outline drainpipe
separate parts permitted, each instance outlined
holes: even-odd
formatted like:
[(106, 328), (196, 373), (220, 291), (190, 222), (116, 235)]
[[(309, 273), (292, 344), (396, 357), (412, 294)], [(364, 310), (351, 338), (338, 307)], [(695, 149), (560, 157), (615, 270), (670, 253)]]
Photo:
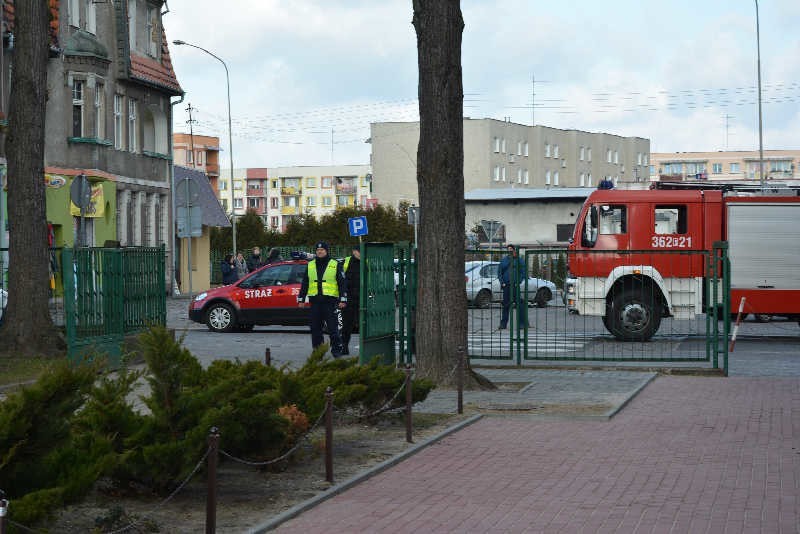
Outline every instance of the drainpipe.
[(170, 285), (171, 289), (171, 294), (175, 295), (177, 280), (177, 274), (180, 267), (180, 263), (179, 259), (176, 255), (176, 249), (177, 245), (176, 238), (175, 218), (176, 210), (174, 158), (173, 128), (174, 106), (180, 104), (184, 101), (185, 94), (181, 94), (179, 100), (170, 103), (171, 107), (169, 126), (169, 149), (170, 161), (169, 165), (170, 169), (170, 191), (171, 207), (170, 222), (172, 273)]

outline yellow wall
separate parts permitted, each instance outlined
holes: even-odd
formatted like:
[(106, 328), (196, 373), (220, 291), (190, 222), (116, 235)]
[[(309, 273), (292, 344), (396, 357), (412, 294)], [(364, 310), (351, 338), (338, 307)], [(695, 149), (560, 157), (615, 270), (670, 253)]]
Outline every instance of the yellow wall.
[[(203, 236), (195, 238), (191, 238), (191, 262), (192, 268), (191, 293), (196, 294), (211, 287), (210, 276), (210, 240), (209, 227), (203, 226)], [(188, 252), (188, 242), (190, 238), (182, 238), (179, 245), (181, 254), (180, 261), (181, 282), (180, 287), (181, 294), (185, 295), (189, 295)]]

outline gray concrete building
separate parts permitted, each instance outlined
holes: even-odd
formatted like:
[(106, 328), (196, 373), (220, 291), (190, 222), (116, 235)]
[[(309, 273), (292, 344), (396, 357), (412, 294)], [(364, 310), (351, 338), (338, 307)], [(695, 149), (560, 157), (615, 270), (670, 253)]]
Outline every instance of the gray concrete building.
[[(492, 119), (476, 119), (464, 118), (464, 171), (465, 193), (476, 189), (551, 189), (569, 187), (595, 187), (602, 179), (607, 178), (617, 183), (648, 181), (650, 143), (648, 139), (574, 130), (563, 130), (540, 125), (530, 126)], [(371, 123), (371, 164), (373, 172), (373, 193), (379, 202), (396, 206), (403, 201), (417, 205), (416, 157), (419, 138), (419, 122), (399, 123)]]

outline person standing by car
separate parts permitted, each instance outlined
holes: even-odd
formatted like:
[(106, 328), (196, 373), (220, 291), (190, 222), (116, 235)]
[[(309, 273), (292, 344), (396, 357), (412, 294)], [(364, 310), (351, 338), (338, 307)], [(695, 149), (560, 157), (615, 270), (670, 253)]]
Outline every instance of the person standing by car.
[(221, 263), (222, 279), (223, 284), (226, 285), (232, 284), (238, 280), (238, 277), (235, 264), (233, 254), (227, 254), (224, 259)]
[[(503, 330), (507, 328), (509, 317), (509, 312), (512, 300), (517, 302), (519, 295), (520, 282), (524, 281), (525, 275), (525, 268), (524, 261), (518, 257), (518, 251), (514, 245), (509, 244), (507, 247), (508, 254), (500, 261), (498, 268), (498, 276), (503, 294), (501, 319), (498, 330)], [(519, 304), (519, 322), (522, 323), (526, 320), (525, 310), (527, 309), (527, 304)]]
[(278, 262), (283, 261), (283, 259), (280, 254), (280, 250), (276, 247), (270, 249), (267, 259), (266, 258), (265, 264), (270, 264)]
[(239, 251), (234, 261), (236, 268), (237, 275), (239, 279), (243, 278), (249, 271), (247, 264), (242, 252)]
[(252, 249), (252, 252), (250, 256), (247, 260), (247, 267), (250, 273), (265, 265), (261, 258), (260, 251), (260, 247), (257, 246)]
[(345, 259), (343, 263), (343, 270), (345, 279), (347, 283), (347, 305), (342, 311), (343, 319), (342, 334), (342, 355), (349, 355), (349, 343), (353, 332), (358, 324), (359, 319), (360, 293), (360, 246), (357, 244), (352, 247), (352, 254)]
[(342, 264), (330, 258), (328, 243), (322, 241), (315, 245), (315, 258), (309, 262), (303, 276), (302, 284), (297, 299), (299, 305), (303, 305), (307, 296), (311, 305), (310, 314), (310, 323), (312, 342), (312, 347), (315, 349), (324, 343), (323, 325), (327, 325), (330, 336), (330, 349), (334, 359), (342, 356), (342, 345), (337, 315), (337, 309), (343, 309), (347, 302), (347, 294), (346, 283), (342, 269)]

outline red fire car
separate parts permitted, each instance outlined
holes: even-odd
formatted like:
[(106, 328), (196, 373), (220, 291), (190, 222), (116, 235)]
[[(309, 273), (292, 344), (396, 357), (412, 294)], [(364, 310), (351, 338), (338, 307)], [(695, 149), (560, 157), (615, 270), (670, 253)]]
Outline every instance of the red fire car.
[(307, 260), (291, 260), (268, 265), (247, 275), (235, 283), (202, 292), (193, 299), (189, 308), (189, 318), (193, 321), (206, 324), (210, 330), (216, 332), (249, 331), (256, 325), (272, 325), (305, 326), (309, 325), (309, 308), (298, 306), (297, 299), (307, 264)]

